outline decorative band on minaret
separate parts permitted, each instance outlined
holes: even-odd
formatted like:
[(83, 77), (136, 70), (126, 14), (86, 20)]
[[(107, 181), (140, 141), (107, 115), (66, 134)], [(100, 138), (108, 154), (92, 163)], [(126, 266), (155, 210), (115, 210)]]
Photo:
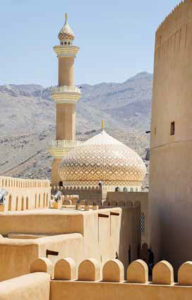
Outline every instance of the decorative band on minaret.
[(56, 46), (53, 48), (58, 58), (58, 86), (51, 89), (51, 93), (52, 97), (56, 103), (56, 140), (52, 142), (52, 146), (48, 149), (54, 158), (52, 169), (52, 182), (57, 183), (59, 180), (57, 172), (58, 166), (61, 160), (64, 155), (78, 144), (75, 137), (76, 129), (76, 104), (81, 96), (81, 92), (79, 88), (75, 87), (74, 82), (74, 63), (76, 55), (80, 49), (72, 44), (75, 37), (73, 32), (68, 23), (68, 18), (66, 13), (65, 15), (65, 23), (59, 33), (58, 37), (60, 41), (60, 45)]

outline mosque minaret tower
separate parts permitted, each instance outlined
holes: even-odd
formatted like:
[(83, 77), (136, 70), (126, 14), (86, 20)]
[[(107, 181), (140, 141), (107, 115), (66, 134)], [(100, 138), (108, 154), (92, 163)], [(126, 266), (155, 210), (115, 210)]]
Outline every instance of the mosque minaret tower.
[(76, 55), (80, 49), (72, 44), (75, 37), (73, 32), (68, 23), (68, 17), (65, 13), (65, 23), (59, 33), (58, 37), (60, 41), (60, 45), (56, 46), (53, 48), (58, 58), (58, 86), (51, 89), (51, 94), (56, 104), (56, 140), (51, 143), (50, 152), (54, 158), (52, 166), (51, 178), (52, 184), (59, 184), (60, 178), (58, 172), (58, 167), (64, 155), (78, 144), (75, 137), (76, 129), (76, 102), (80, 99), (81, 93), (79, 88), (75, 87), (74, 82), (74, 64)]

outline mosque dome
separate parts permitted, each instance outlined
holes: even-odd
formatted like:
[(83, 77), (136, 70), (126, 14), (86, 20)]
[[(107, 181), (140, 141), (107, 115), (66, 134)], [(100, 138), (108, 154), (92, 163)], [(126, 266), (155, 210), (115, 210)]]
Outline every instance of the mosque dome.
[(141, 186), (146, 172), (146, 168), (144, 162), (137, 153), (125, 145), (108, 134), (103, 130), (102, 132), (86, 141), (69, 152), (64, 158), (59, 167), (59, 174), (65, 185), (72, 186), (93, 186), (97, 185), (100, 180), (103, 185), (110, 186)]
[(60, 31), (58, 35), (59, 40), (74, 40), (75, 36), (71, 28), (68, 23), (68, 17), (66, 13), (65, 15), (65, 23), (64, 25)]

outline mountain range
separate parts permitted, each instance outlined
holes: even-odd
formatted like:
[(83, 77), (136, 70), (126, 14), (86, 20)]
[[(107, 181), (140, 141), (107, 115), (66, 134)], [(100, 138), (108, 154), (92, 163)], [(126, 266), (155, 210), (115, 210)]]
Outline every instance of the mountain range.
[[(55, 137), (55, 125), (56, 119), (55, 104), (50, 95), (50, 88), (45, 88), (40, 85), (20, 85), (11, 84), (9, 85), (0, 85), (0, 105), (1, 109), (0, 126), (0, 175), (4, 175), (35, 178), (50, 178), (51, 163), (52, 159), (47, 150), (48, 146)], [(80, 86), (82, 93), (82, 98), (77, 105), (77, 139), (85, 140), (100, 131), (101, 125), (101, 120), (105, 120), (106, 131), (135, 150), (145, 159), (146, 154), (146, 150), (149, 146), (149, 138), (145, 131), (150, 129), (150, 120), (151, 108), (153, 75), (145, 72), (142, 72), (122, 83), (101, 83), (94, 85), (82, 84)]]

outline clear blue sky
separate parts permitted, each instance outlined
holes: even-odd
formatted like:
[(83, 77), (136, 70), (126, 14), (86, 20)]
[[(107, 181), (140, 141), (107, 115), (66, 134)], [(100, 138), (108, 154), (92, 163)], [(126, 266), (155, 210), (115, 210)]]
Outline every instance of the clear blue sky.
[(93, 84), (101, 82), (122, 82), (139, 72), (144, 71), (153, 72), (153, 58), (155, 31), (157, 27), (165, 17), (180, 1), (176, 0), (58, 0), (0, 0), (0, 84), (7, 84), (12, 83), (19, 84), (36, 83), (44, 86), (57, 85), (57, 59), (51, 48), (58, 43), (57, 35), (64, 22), (64, 13), (68, 11), (69, 19), (69, 23), (76, 35), (75, 44), (81, 48), (76, 60), (76, 83), (88, 83)]

